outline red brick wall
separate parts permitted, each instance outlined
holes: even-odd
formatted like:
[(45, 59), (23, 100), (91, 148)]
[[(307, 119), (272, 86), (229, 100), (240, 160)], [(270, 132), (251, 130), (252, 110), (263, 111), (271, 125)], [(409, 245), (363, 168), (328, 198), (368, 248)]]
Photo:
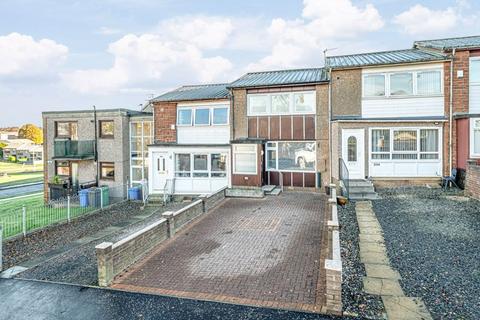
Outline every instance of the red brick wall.
[(161, 102), (157, 103), (154, 103), (154, 136), (155, 142), (176, 142), (177, 139), (176, 134), (176, 111), (177, 103), (172, 103)]
[(467, 172), (465, 184), (465, 194), (474, 198), (479, 199), (480, 199), (480, 164), (474, 161), (469, 161), (467, 165)]

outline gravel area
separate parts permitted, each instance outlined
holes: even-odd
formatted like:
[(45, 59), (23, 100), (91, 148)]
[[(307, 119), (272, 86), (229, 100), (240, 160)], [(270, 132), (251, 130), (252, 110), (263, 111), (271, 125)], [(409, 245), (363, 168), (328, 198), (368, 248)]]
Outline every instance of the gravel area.
[(25, 237), (18, 237), (14, 239), (3, 242), (3, 270), (10, 267), (52, 250), (60, 248), (78, 239), (95, 233), (103, 229), (116, 223), (120, 220), (136, 214), (140, 211), (140, 203), (124, 202), (101, 212), (84, 216), (74, 220), (70, 223), (57, 224), (30, 234)]
[[(126, 226), (122, 229), (102, 238), (74, 248), (62, 254), (60, 254), (37, 266), (19, 274), (20, 278), (52, 281), (86, 285), (97, 285), (98, 276), (97, 275), (97, 263), (95, 253), (95, 246), (103, 242), (116, 242), (137, 231), (162, 218), (161, 214), (166, 211), (170, 210), (175, 211), (189, 203), (176, 203), (171, 203), (164, 207), (160, 207), (160, 210), (151, 216), (139, 222)], [(142, 212), (137, 208), (131, 212), (134, 214), (147, 214), (146, 210)], [(154, 208), (149, 208), (153, 213)]]
[(434, 319), (480, 319), (480, 202), (463, 197), (461, 193), (455, 191), (446, 193), (439, 189), (417, 188), (406, 188), (388, 189), (378, 190), (382, 200), (373, 201), (373, 207), (378, 219), (382, 226), (390, 260), (393, 267), (399, 271), (402, 277), (401, 284), (407, 296), (422, 297)]
[(363, 278), (366, 274), (363, 264), (360, 261), (359, 236), (359, 230), (356, 218), (354, 203), (350, 203), (344, 208), (339, 206), (338, 215), (339, 213), (340, 233), (341, 251), (343, 266), (342, 301), (345, 314), (357, 317), (363, 319), (384, 319), (384, 307), (380, 297), (363, 293)]

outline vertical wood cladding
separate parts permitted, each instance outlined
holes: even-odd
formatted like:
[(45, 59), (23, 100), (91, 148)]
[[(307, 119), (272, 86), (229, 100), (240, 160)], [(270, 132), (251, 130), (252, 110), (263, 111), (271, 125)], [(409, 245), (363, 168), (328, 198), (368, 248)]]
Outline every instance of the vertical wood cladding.
[(271, 171), (268, 172), (269, 184), (274, 185), (280, 185), (280, 181), (279, 176), (281, 173), (283, 176), (283, 187), (299, 187), (316, 188), (316, 177), (315, 173), (311, 172), (312, 173), (306, 172), (281, 172)]
[[(232, 170), (232, 186), (253, 187), (262, 187), (262, 177), (264, 172), (263, 167), (263, 147), (260, 143), (257, 146), (257, 174), (234, 174)], [(233, 169), (234, 153), (231, 160), (231, 167)]]
[(315, 140), (315, 115), (288, 115), (286, 116), (263, 116), (259, 117), (253, 116), (248, 118), (248, 138), (261, 138), (269, 140)]

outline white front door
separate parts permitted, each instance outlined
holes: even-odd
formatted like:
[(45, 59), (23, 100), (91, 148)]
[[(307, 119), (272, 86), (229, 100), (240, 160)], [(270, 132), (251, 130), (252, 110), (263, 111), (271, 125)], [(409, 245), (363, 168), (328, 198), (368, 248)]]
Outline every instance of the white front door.
[(364, 135), (365, 137), (364, 129), (342, 129), (342, 157), (346, 165), (349, 172), (349, 179), (365, 179), (365, 171), (364, 167), (365, 163), (364, 144)]
[(153, 190), (159, 191), (163, 191), (164, 186), (169, 174), (168, 169), (168, 157), (166, 153), (156, 152), (152, 152), (152, 158), (153, 162), (152, 163), (153, 185), (152, 183)]

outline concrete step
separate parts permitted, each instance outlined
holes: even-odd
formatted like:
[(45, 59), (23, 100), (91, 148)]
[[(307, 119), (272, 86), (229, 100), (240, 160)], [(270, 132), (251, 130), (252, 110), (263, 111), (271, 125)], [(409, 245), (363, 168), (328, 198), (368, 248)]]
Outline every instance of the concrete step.
[(265, 195), (274, 196), (278, 196), (282, 191), (280, 187), (278, 187), (274, 188), (272, 191), (268, 192), (265, 192)]
[(350, 190), (351, 193), (362, 193), (375, 192), (373, 185), (371, 186), (350, 186), (349, 190)]
[(266, 194), (273, 191), (276, 187), (276, 185), (264, 185), (263, 187), (262, 185), (262, 189)]
[(265, 196), (265, 192), (260, 188), (227, 188), (226, 191), (225, 196), (228, 197), (249, 198), (262, 198)]
[(380, 199), (380, 198), (376, 192), (350, 192), (349, 197), (350, 200), (375, 200)]
[(369, 186), (373, 186), (372, 182), (371, 182), (367, 180), (349, 180), (348, 182), (350, 187), (356, 187), (356, 186), (360, 187)]

